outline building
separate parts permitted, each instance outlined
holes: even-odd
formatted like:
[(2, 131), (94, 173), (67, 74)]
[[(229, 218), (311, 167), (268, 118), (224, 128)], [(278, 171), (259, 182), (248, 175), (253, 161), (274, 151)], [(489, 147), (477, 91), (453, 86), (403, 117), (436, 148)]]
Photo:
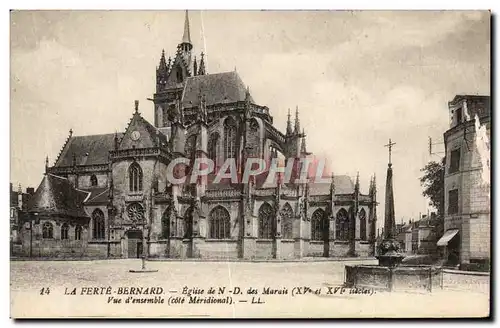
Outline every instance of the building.
[(21, 187), (19, 184), (18, 190), (14, 191), (12, 183), (10, 183), (10, 234), (11, 250), (11, 254), (18, 253), (18, 246), (21, 245), (21, 239), (19, 235), (20, 230), (27, 212), (28, 205), (28, 201), (34, 193), (34, 188), (27, 188), (25, 193), (23, 192)]
[[(53, 166), (46, 162), (46, 173), (30, 204), (36, 238), (30, 242), (33, 232), (26, 231), (23, 237), (26, 255), (29, 249), (37, 256), (111, 257), (132, 258), (143, 256), (165, 258), (277, 258), (369, 256), (373, 254), (376, 222), (376, 196), (375, 177), (371, 181), (367, 195), (360, 192), (359, 176), (354, 183), (349, 176), (335, 175), (328, 183), (314, 184), (293, 181), (288, 183), (274, 182), (257, 178), (249, 183), (233, 182), (215, 183), (212, 176), (194, 182), (170, 183), (168, 179), (169, 164), (181, 157), (192, 159), (209, 158), (215, 161), (215, 173), (222, 169), (226, 159), (234, 158), (239, 169), (248, 158), (283, 158), (287, 161), (312, 156), (306, 150), (306, 136), (300, 126), (298, 109), (293, 124), (289, 113), (285, 134), (275, 128), (269, 108), (257, 104), (236, 72), (207, 74), (202, 52), (199, 62), (195, 58), (190, 36), (187, 12), (183, 36), (173, 59), (167, 58), (163, 50), (156, 71), (156, 89), (152, 100), (154, 104), (154, 125), (140, 115), (138, 100), (127, 128), (124, 132), (99, 135), (74, 136), (71, 130)], [(189, 173), (194, 168), (187, 166), (185, 170)]]
[(445, 202), (444, 233), (437, 245), (443, 248), (444, 255), (449, 264), (465, 264), (474, 263), (485, 264), (489, 263), (490, 255), (490, 147), (489, 143), (491, 126), (490, 115), (490, 96), (458, 95), (449, 103), (450, 129), (444, 133), (444, 139), (446, 155), (445, 175), (444, 182)]

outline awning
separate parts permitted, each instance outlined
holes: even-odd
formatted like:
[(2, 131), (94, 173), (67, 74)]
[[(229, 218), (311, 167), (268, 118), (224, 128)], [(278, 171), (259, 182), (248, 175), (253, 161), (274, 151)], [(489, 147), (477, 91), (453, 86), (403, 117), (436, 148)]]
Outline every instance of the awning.
[(459, 231), (458, 229), (448, 229), (438, 241), (437, 244), (437, 246), (446, 246), (448, 243)]

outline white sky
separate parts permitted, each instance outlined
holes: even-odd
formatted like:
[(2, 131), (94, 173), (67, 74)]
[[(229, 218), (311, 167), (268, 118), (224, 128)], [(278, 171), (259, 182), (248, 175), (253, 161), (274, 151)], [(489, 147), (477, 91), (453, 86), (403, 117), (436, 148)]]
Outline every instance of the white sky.
[[(447, 102), (459, 93), (490, 95), (490, 12), (336, 12), (318, 11), (312, 12), (204, 11), (203, 16), (209, 73), (237, 70), (256, 102), (269, 107), (276, 126), (284, 132), (287, 110), (299, 105), (301, 125), (306, 130), (308, 150), (327, 158), (336, 174), (360, 175), (362, 192), (367, 192), (370, 176), (376, 172), (378, 182), (379, 220), (383, 219), (384, 188), (388, 153), (384, 146), (390, 137), (396, 144), (393, 150), (395, 202), (397, 222), (425, 212), (427, 201), (422, 197), (419, 183), (420, 169), (431, 159), (440, 160), (428, 154), (428, 135), (440, 142), (448, 124)], [(132, 12), (116, 11), (68, 12), (12, 12), (11, 20), (11, 181), (16, 185), (37, 187), (41, 180), (47, 154), (52, 165), (71, 128), (75, 135), (106, 133), (124, 130), (132, 114), (135, 99), (140, 99), (140, 112), (153, 123), (153, 105), (145, 99), (153, 95), (155, 84), (155, 71), (162, 49), (172, 56), (182, 36), (184, 13), (180, 11), (154, 11)], [(200, 12), (190, 11), (191, 35), (197, 56), (202, 50)]]

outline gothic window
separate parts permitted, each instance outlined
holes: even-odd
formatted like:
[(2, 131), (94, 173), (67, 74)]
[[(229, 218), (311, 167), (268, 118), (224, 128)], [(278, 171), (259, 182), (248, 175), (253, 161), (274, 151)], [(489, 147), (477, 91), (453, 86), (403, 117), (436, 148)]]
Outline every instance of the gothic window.
[(92, 229), (93, 235), (93, 239), (104, 239), (105, 237), (105, 223), (104, 214), (100, 209), (96, 209), (92, 214), (92, 221), (93, 231)]
[(208, 146), (208, 155), (211, 160), (214, 161), (214, 165), (216, 163), (217, 157), (217, 152), (219, 141), (219, 134), (217, 133), (212, 133), (210, 136)]
[(349, 220), (347, 211), (345, 209), (341, 209), (337, 212), (336, 219), (336, 239), (339, 240), (344, 241), (349, 240)]
[(460, 153), (460, 149), (456, 149), (451, 151), (450, 161), (450, 165), (448, 171), (448, 173), (454, 173), (459, 171), (460, 167), (460, 158), (461, 154)]
[(281, 221), (281, 230), (282, 238), (285, 239), (292, 239), (293, 237), (293, 211), (289, 203), (286, 203), (283, 207), (280, 213)]
[(43, 239), (53, 239), (53, 225), (49, 222), (45, 222), (43, 225), (42, 231), (42, 235)]
[(320, 209), (317, 209), (317, 210), (313, 212), (311, 219), (311, 240), (322, 241), (325, 237), (328, 231), (328, 225), (327, 218), (326, 218), (324, 210)]
[(231, 118), (227, 118), (224, 123), (224, 144), (225, 158), (235, 158), (236, 156), (236, 125), (235, 121)]
[(249, 150), (249, 156), (252, 157), (260, 157), (259, 151), (261, 150), (259, 149), (260, 143), (260, 127), (256, 119), (252, 119), (250, 123), (250, 132), (248, 135), (247, 140), (247, 144), (252, 148), (250, 149)]
[(82, 226), (78, 225), (75, 228), (75, 240), (81, 240), (82, 232)]
[(459, 198), (458, 189), (453, 189), (455, 190), (450, 190), (448, 193), (448, 214), (457, 214), (459, 211)]
[(364, 241), (365, 240), (367, 240), (366, 217), (366, 211), (363, 209), (361, 209), (358, 216), (359, 216), (360, 232), (360, 239)]
[(274, 216), (273, 209), (268, 203), (264, 203), (260, 208), (258, 214), (259, 221), (258, 232), (258, 237), (261, 239), (273, 239), (274, 225)]
[(127, 212), (129, 219), (135, 223), (141, 223), (144, 218), (144, 210), (141, 204), (137, 203), (131, 203), (127, 208)]
[(193, 208), (191, 207), (189, 207), (186, 211), (184, 215), (184, 238), (191, 238), (192, 234), (192, 220)]
[(92, 175), (90, 178), (91, 186), (95, 187), (96, 186), (98, 185), (98, 181), (96, 175)]
[(129, 170), (129, 187), (131, 192), (133, 192), (142, 191), (143, 187), (143, 174), (142, 170), (140, 166), (137, 162), (135, 162), (130, 165)]
[(162, 238), (164, 239), (168, 239), (170, 236), (170, 209), (172, 208), (168, 207), (164, 212), (162, 218)]
[(216, 206), (211, 212), (209, 216), (209, 238), (216, 239), (230, 239), (230, 217), (229, 213), (226, 209), (221, 206)]
[(67, 223), (64, 223), (61, 227), (61, 238), (62, 240), (66, 240), (69, 239), (69, 227)]

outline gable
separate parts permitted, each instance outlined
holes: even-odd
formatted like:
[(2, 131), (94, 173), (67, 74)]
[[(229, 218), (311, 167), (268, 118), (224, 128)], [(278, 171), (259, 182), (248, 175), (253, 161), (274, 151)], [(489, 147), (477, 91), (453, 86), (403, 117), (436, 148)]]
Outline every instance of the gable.
[(119, 149), (144, 148), (163, 147), (167, 147), (168, 143), (167, 137), (156, 128), (147, 121), (138, 113), (134, 113), (134, 115), (125, 133), (124, 134), (119, 146)]
[(174, 60), (172, 67), (170, 71), (167, 79), (166, 86), (168, 88), (182, 87), (184, 82), (191, 74), (183, 58), (178, 54)]

